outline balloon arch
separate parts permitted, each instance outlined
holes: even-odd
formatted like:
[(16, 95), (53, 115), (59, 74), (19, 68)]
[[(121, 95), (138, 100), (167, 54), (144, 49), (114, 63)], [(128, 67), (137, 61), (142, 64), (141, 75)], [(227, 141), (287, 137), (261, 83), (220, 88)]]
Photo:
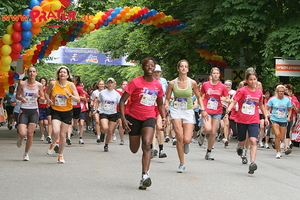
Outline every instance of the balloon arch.
[[(8, 91), (8, 87), (13, 84), (19, 79), (19, 75), (21, 74), (32, 65), (35, 64), (46, 55), (50, 55), (53, 50), (57, 50), (61, 46), (65, 46), (68, 42), (72, 42), (77, 38), (105, 26), (126, 22), (132, 22), (145, 23), (159, 27), (171, 33), (181, 32), (179, 31), (187, 25), (181, 23), (180, 20), (174, 18), (170, 15), (152, 9), (136, 7), (130, 8), (129, 7), (110, 9), (106, 12), (99, 12), (94, 16), (91, 15), (81, 16), (81, 19), (75, 19), (76, 12), (64, 10), (70, 5), (71, 0), (31, 0), (29, 4), (29, 8), (25, 9), (19, 17), (13, 24), (7, 26), (6, 33), (0, 40), (0, 75), (0, 98), (4, 97), (6, 91)], [(60, 28), (60, 31), (37, 44), (33, 48), (26, 50), (22, 56), (20, 52), (30, 45), (30, 39), (41, 32), (41, 27), (45, 26), (52, 28), (56, 28), (65, 24), (54, 27), (46, 24), (52, 20), (67, 20), (69, 19), (76, 20), (69, 26), (65, 28)], [(209, 52), (205, 50), (208, 43), (204, 42), (196, 44), (196, 49), (205, 60), (212, 65), (226, 67), (227, 63), (223, 60), (222, 56), (218, 56), (216, 52)], [(21, 56), (23, 60), (23, 68), (21, 73), (9, 72), (11, 68), (10, 66), (12, 62), (18, 60)]]

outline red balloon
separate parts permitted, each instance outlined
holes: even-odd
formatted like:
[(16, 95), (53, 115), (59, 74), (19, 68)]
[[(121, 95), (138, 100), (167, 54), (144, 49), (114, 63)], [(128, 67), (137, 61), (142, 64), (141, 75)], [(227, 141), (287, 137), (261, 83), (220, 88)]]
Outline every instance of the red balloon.
[(102, 20), (106, 20), (108, 16), (105, 14), (102, 15)]
[[(20, 56), (20, 53), (12, 52), (10, 55), (12, 59), (12, 61), (16, 61)], [(21, 46), (22, 48), (22, 45)]]
[(38, 48), (36, 49), (40, 51), (42, 46), (43, 45), (39, 44), (36, 46)]
[(17, 43), (21, 41), (22, 37), (21, 33), (19, 32), (15, 32), (11, 35), (11, 40), (12, 38), (13, 42)]
[(68, 7), (70, 4), (70, 0), (60, 0), (61, 3), (66, 7)]
[(22, 50), (22, 45), (19, 43), (13, 43), (11, 46), (13, 52), (18, 53)]
[(105, 22), (101, 19), (99, 19), (98, 22), (99, 25), (101, 25)]
[(63, 45), (64, 47), (67, 43), (67, 41), (63, 40), (61, 42), (62, 47)]
[(22, 23), (18, 21), (19, 22), (15, 22), (13, 25), (13, 29), (17, 32), (21, 32), (23, 30), (22, 25)]

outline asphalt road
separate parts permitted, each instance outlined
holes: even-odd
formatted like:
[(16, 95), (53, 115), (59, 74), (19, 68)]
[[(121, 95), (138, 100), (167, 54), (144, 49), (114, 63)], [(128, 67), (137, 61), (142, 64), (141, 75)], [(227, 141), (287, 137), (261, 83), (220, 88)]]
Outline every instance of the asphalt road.
[(164, 148), (168, 158), (153, 158), (151, 162), (150, 173), (152, 180), (152, 186), (145, 191), (138, 190), (141, 173), (141, 150), (133, 155), (128, 148), (128, 135), (125, 136), (125, 145), (119, 145), (119, 138), (109, 144), (109, 152), (103, 152), (103, 143), (97, 145), (95, 135), (91, 132), (85, 132), (83, 145), (78, 145), (78, 136), (72, 139), (73, 144), (65, 149), (64, 156), (66, 164), (57, 164), (57, 155), (47, 155), (46, 151), (49, 145), (44, 141), (40, 141), (40, 134), (37, 128), (32, 148), (29, 153), (30, 161), (22, 161), (25, 144), (20, 149), (16, 147), (17, 135), (15, 129), (8, 131), (6, 127), (0, 127), (0, 200), (51, 199), (131, 199), (178, 199), (182, 200), (191, 199), (298, 199), (300, 174), (299, 170), (300, 162), (300, 147), (294, 147), (292, 154), (275, 160), (275, 149), (258, 149), (257, 165), (259, 169), (252, 175), (248, 175), (248, 165), (243, 164), (235, 151), (237, 141), (232, 139), (226, 149), (222, 147), (221, 143), (216, 142), (213, 152), (215, 161), (208, 161), (204, 159), (205, 149), (196, 143), (190, 144), (190, 153), (185, 156), (186, 168), (183, 174), (176, 173), (179, 162), (176, 149), (171, 143), (165, 143)]

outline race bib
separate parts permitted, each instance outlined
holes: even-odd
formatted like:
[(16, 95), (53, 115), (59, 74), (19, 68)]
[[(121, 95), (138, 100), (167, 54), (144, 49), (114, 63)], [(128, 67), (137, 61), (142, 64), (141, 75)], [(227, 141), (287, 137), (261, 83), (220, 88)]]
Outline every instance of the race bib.
[(215, 98), (210, 97), (208, 100), (207, 107), (208, 109), (217, 110), (218, 108), (218, 106), (219, 100)]
[(37, 103), (37, 99), (38, 98), (34, 97), (34, 93), (26, 93), (25, 95), (26, 103), (31, 104), (36, 104)]
[(57, 94), (55, 97), (55, 105), (58, 106), (66, 106), (67, 104), (67, 97), (68, 96), (64, 95)]
[(173, 107), (176, 109), (183, 110), (187, 110), (187, 98), (176, 98), (173, 104)]
[(278, 108), (275, 113), (275, 117), (277, 118), (281, 118), (281, 119), (286, 117), (286, 111), (287, 110)]
[(153, 106), (155, 104), (157, 97), (158, 93), (155, 91), (146, 89), (145, 91), (144, 89), (144, 92), (140, 102), (142, 105), (149, 106)]
[(72, 106), (76, 106), (78, 103), (72, 100)]
[(247, 101), (245, 100), (242, 106), (242, 113), (250, 115), (254, 115), (255, 112), (256, 102), (252, 101), (247, 100), (249, 101)]
[(115, 105), (114, 101), (106, 101), (105, 100), (104, 105), (103, 107), (105, 111), (113, 111), (115, 107), (114, 105)]

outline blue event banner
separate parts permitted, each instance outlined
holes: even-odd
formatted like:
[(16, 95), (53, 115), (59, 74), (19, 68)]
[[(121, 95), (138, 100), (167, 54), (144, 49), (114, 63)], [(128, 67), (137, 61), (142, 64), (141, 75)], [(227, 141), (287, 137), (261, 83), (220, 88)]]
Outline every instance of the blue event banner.
[(108, 53), (99, 53), (98, 49), (86, 48), (71, 48), (61, 47), (56, 51), (52, 51), (52, 53), (47, 57), (49, 58), (43, 58), (44, 62), (49, 63), (70, 64), (86, 64), (107, 65), (118, 65), (131, 66), (135, 65), (135, 63), (125, 61), (126, 57), (115, 58), (111, 58)]

